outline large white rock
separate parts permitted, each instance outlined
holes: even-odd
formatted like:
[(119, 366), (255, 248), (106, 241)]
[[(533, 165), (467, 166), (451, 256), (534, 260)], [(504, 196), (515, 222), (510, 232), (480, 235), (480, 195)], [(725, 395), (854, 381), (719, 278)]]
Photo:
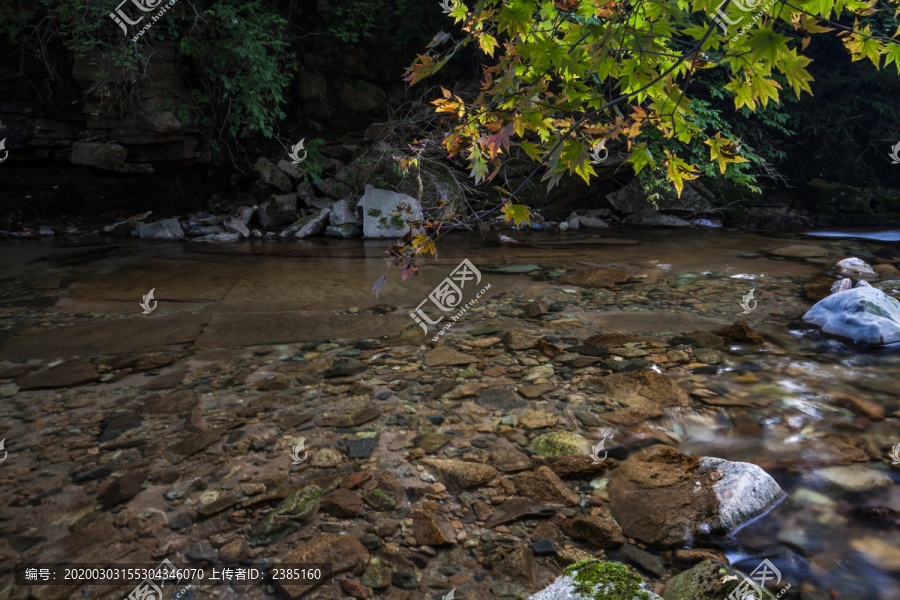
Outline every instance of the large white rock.
[[(578, 575), (578, 571), (575, 571), (572, 576), (564, 574), (559, 576), (556, 580), (547, 587), (528, 598), (528, 600), (592, 600), (600, 594), (606, 592), (613, 594), (616, 592), (615, 584), (598, 584), (594, 590), (595, 594), (592, 594), (587, 597), (576, 591), (576, 584), (575, 579)], [(645, 583), (641, 585), (641, 591), (645, 592), (650, 600), (662, 600), (662, 598), (648, 589)], [(640, 579), (635, 574), (635, 579)]]
[(609, 225), (604, 221), (597, 217), (590, 215), (586, 215), (579, 217), (580, 225), (586, 228), (605, 229), (609, 228)]
[(744, 462), (731, 462), (720, 458), (702, 457), (700, 460), (702, 467), (719, 472), (722, 476), (713, 486), (713, 490), (719, 501), (718, 515), (720, 524), (732, 534), (749, 522), (768, 511), (782, 500), (786, 496), (775, 480), (758, 465)]
[(152, 223), (142, 223), (138, 225), (138, 234), (141, 239), (158, 240), (177, 240), (184, 239), (185, 235), (180, 223), (177, 219), (168, 219)]
[[(371, 185), (366, 185), (364, 195), (358, 203), (358, 207), (362, 207), (363, 215), (363, 232), (365, 238), (399, 238), (406, 234), (410, 227), (406, 219), (414, 220), (422, 219), (422, 210), (418, 201), (410, 196), (387, 190), (378, 189)], [(397, 215), (392, 213), (400, 210), (400, 205), (404, 203), (410, 207), (412, 214)]]
[(352, 200), (342, 199), (334, 203), (331, 208), (331, 212), (329, 218), (330, 225), (334, 227), (338, 227), (346, 224), (361, 225), (355, 210), (355, 204)]
[(855, 288), (833, 294), (815, 304), (803, 317), (804, 321), (821, 327), (823, 332), (861, 342), (876, 344), (888, 344), (900, 342), (900, 302), (861, 280)]
[(850, 275), (866, 276), (877, 277), (877, 274), (871, 266), (859, 258), (852, 257), (841, 260), (834, 265), (836, 270), (843, 274)]

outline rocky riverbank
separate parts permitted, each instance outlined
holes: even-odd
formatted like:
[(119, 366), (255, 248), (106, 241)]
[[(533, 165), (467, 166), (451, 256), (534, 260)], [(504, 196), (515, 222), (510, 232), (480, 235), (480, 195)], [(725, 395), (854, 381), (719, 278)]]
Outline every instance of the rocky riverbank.
[[(749, 282), (732, 271), (688, 272), (625, 263), (567, 266), (549, 249), (539, 263), (477, 264), (494, 286), (435, 347), (407, 315), (391, 304), (353, 306), (332, 299), (315, 320), (363, 319), (368, 326), (329, 335), (309, 318), (303, 327), (314, 339), (295, 344), (233, 338), (195, 307), (176, 311), (160, 286), (160, 315), (119, 319), (64, 312), (69, 307), (100, 306), (149, 263), (138, 263), (108, 280), (85, 278), (106, 291), (66, 284), (54, 310), (16, 303), (21, 287), (5, 291), (4, 315), (33, 323), (30, 329), (7, 330), (0, 348), (0, 393), (7, 408), (1, 420), (9, 456), (0, 471), (9, 504), (0, 513), (2, 562), (156, 563), (166, 557), (176, 564), (332, 563), (334, 580), (317, 587), (194, 585), (185, 597), (254, 598), (440, 598), (526, 598), (553, 583), (566, 567), (588, 557), (626, 564), (645, 590), (668, 600), (722, 599), (765, 558), (778, 568), (789, 598), (891, 598), (900, 569), (896, 547), (882, 540), (875, 523), (894, 536), (897, 522), (897, 472), (888, 453), (900, 434), (895, 371), (899, 358), (889, 354), (854, 360), (852, 371), (821, 346), (784, 332), (810, 305), (799, 279), (784, 270), (784, 243), (775, 242), (765, 262), (782, 275), (766, 278), (758, 312), (738, 317)], [(900, 257), (868, 255), (859, 243), (842, 241), (815, 245), (825, 256), (794, 259), (811, 275), (823, 272), (849, 250), (894, 266)], [(857, 577), (830, 566), (836, 543), (864, 563)], [(31, 586), (33, 598), (83, 597), (81, 588)], [(156, 323), (156, 329), (114, 342), (125, 323)], [(25, 597), (6, 566), (0, 587), (8, 597)], [(131, 588), (91, 588), (90, 598), (123, 598)], [(204, 276), (214, 281), (234, 266), (209, 263)], [(302, 439), (309, 457), (294, 465), (289, 452)], [(213, 289), (195, 278), (194, 302)], [(414, 307), (432, 283), (415, 283)], [(155, 350), (152, 335), (168, 336), (168, 346)], [(104, 258), (107, 272), (122, 259)], [(647, 254), (635, 239), (631, 254)], [(240, 309), (240, 299), (216, 301)], [(259, 340), (274, 334), (257, 325)], [(329, 289), (324, 272), (317, 289)]]

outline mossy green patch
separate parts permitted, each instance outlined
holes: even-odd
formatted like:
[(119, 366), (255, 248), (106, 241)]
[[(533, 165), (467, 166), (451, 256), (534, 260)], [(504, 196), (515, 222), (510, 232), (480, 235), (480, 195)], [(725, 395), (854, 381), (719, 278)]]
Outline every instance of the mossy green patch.
[(566, 569), (565, 574), (574, 578), (574, 590), (584, 597), (593, 600), (633, 600), (637, 598), (641, 600), (650, 600), (650, 594), (642, 588), (643, 581), (641, 577), (629, 570), (624, 564), (615, 562), (606, 562), (591, 558), (576, 562)]
[(364, 502), (374, 509), (380, 511), (386, 511), (391, 510), (396, 506), (396, 502), (381, 489), (376, 488), (362, 493), (362, 498)]
[(381, 216), (382, 212), (380, 209), (369, 209), (366, 214), (370, 217), (376, 218)]
[(400, 215), (393, 215), (391, 218), (391, 224), (394, 228), (401, 229), (405, 227), (406, 223)]

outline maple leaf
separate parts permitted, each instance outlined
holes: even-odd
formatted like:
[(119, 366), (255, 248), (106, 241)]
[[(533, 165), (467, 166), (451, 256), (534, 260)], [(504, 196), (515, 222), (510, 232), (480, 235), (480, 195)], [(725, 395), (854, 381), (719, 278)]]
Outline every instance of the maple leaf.
[(710, 156), (711, 160), (717, 160), (722, 174), (726, 173), (727, 163), (750, 162), (742, 157), (738, 156), (739, 148), (739, 144), (727, 138), (721, 137), (721, 133), (717, 132), (714, 138), (708, 139), (704, 143), (710, 146)]
[(501, 210), (506, 218), (506, 221), (513, 221), (518, 228), (523, 223), (530, 223), (530, 219), (532, 215), (531, 211), (527, 206), (520, 204), (515, 204), (510, 200), (504, 204)]
[(699, 176), (696, 172), (696, 167), (688, 164), (678, 157), (671, 154), (668, 149), (664, 151), (668, 159), (665, 162), (669, 179), (675, 187), (679, 198), (682, 192), (684, 184), (684, 180), (691, 180), (695, 179)]
[(437, 251), (433, 240), (427, 235), (420, 234), (415, 236), (412, 242), (412, 246), (417, 254), (424, 254), (431, 253), (435, 259), (437, 256)]

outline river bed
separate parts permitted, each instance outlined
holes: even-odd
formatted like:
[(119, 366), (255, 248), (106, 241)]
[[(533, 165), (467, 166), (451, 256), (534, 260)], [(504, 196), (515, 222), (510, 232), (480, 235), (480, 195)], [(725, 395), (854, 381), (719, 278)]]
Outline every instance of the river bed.
[[(759, 464), (788, 494), (771, 512), (710, 547), (748, 572), (766, 557), (792, 587), (784, 598), (900, 599), (900, 467), (889, 454), (900, 441), (900, 354), (893, 348), (863, 350), (799, 328), (798, 320), (812, 304), (802, 287), (847, 256), (900, 267), (897, 232), (816, 232), (810, 236), (724, 231), (611, 230), (600, 233), (518, 233), (519, 246), (487, 247), (476, 234), (453, 235), (439, 245), (439, 262), (425, 260), (418, 275), (402, 281), (396, 268), (386, 271), (381, 241), (320, 240), (289, 243), (250, 242), (228, 246), (83, 240), (32, 241), (0, 244), (0, 402), (5, 407), (0, 422), (9, 455), (0, 474), (10, 504), (0, 515), (2, 563), (25, 562), (156, 562), (163, 557), (197, 563), (237, 544), (241, 560), (279, 560), (323, 531), (361, 532), (358, 519), (343, 517), (309, 523), (293, 538), (249, 548), (239, 544), (255, 524), (255, 489), (282, 489), (299, 476), (379, 467), (415, 481), (422, 468), (399, 440), (433, 427), (414, 413), (436, 411), (436, 430), (459, 438), (434, 454), (442, 458), (479, 452), (479, 436), (499, 436), (523, 447), (538, 432), (564, 429), (594, 440), (599, 426), (589, 417), (620, 406), (597, 398), (585, 385), (589, 377), (643, 361), (690, 393), (691, 406), (655, 411), (643, 422), (603, 422), (616, 433), (610, 456), (618, 462), (652, 441), (691, 454)], [(555, 561), (538, 556), (531, 585), (461, 559), (456, 548), (426, 551), (414, 588), (395, 576), (388, 590), (439, 597), (452, 587), (463, 597), (525, 597), (552, 580)], [(436, 326), (424, 337), (409, 314), (466, 259), (481, 271), (477, 289), (491, 285), (439, 341), (478, 358), (476, 362), (428, 367), (422, 361)], [(173, 461), (167, 452), (180, 441), (224, 426), (234, 412), (264, 393), (278, 401), (261, 414), (243, 414), (240, 429), (224, 434), (200, 454)], [(367, 454), (293, 468), (283, 448), (303, 435), (309, 448), (337, 447), (376, 435), (379, 441)], [(385, 416), (371, 423), (334, 429), (294, 413), (316, 414), (359, 397), (365, 389)], [(508, 410), (469, 400), (499, 379), (521, 387), (523, 374), (548, 390)], [(672, 574), (690, 568), (665, 551), (636, 544), (643, 553), (626, 557), (658, 590)], [(765, 342), (693, 345), (677, 335), (718, 330), (744, 320)], [(473, 500), (440, 497), (433, 490), (414, 494), (447, 505), (448, 520), (459, 520), (461, 548), (483, 533), (483, 519), (463, 520)], [(479, 346), (479, 341), (517, 329), (533, 330), (562, 352)], [(602, 332), (628, 335), (603, 362), (577, 361), (569, 349)], [(596, 289), (559, 281), (574, 272), (596, 267), (622, 269), (631, 279)], [(231, 505), (226, 531), (202, 509), (242, 489), (242, 506)], [(106, 478), (147, 471), (130, 495), (110, 500)], [(221, 590), (221, 598), (293, 597), (275, 585)], [(27, 384), (30, 370), (77, 363), (55, 385)], [(768, 250), (794, 244), (824, 248), (823, 256), (793, 259), (770, 256)], [(524, 408), (558, 416), (546, 429), (521, 426)], [(0, 597), (18, 597), (9, 569), (0, 571)], [(34, 598), (65, 598), (71, 590), (36, 585)], [(552, 308), (533, 318), (522, 316), (523, 305), (541, 299)], [(170, 528), (169, 518), (189, 508), (193, 527)], [(412, 548), (405, 523), (401, 532), (384, 536), (384, 542)], [(139, 304), (152, 288), (156, 304), (148, 315)], [(603, 483), (580, 490), (603, 502)], [(371, 286), (386, 272), (389, 280), (376, 299)], [(554, 367), (543, 379), (526, 375), (541, 365)], [(456, 385), (449, 398), (434, 391), (447, 380)], [(525, 521), (524, 535), (539, 535), (541, 523)], [(494, 528), (497, 535), (519, 535), (513, 524)], [(159, 394), (171, 410), (147, 410)], [(95, 588), (90, 597), (114, 597), (106, 588)], [(322, 588), (307, 597), (338, 597)], [(572, 543), (555, 532), (556, 544)]]

